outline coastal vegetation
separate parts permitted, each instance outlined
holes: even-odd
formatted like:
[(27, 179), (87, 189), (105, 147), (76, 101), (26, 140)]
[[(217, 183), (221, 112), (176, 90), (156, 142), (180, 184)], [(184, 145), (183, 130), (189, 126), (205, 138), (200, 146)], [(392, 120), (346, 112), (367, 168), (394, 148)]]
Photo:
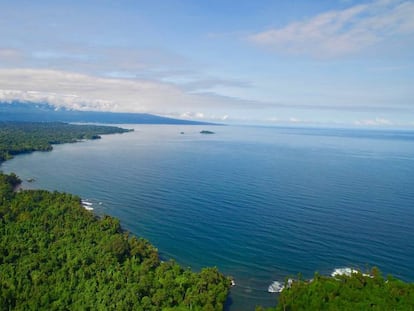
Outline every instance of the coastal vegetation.
[(98, 218), (83, 208), (79, 197), (69, 194), (39, 190), (14, 191), (20, 181), (16, 175), (0, 174), (0, 310), (222, 310), (230, 287), (230, 280), (220, 274), (216, 268), (203, 268), (199, 274), (183, 268), (173, 261), (161, 262), (156, 249), (148, 241), (130, 235), (122, 229), (118, 220), (108, 216)]
[(311, 281), (300, 280), (285, 284), (286, 288), (281, 293), (279, 297), (279, 302), (276, 308), (265, 309), (260, 307), (256, 308), (256, 311), (278, 311), (313, 310), (414, 310), (414, 283), (406, 283), (391, 276), (384, 278), (381, 273), (377, 268), (373, 268), (369, 274), (364, 274), (360, 272), (355, 272), (348, 275), (337, 275), (333, 277), (322, 276), (316, 273)]
[[(0, 172), (0, 310), (205, 310), (222, 310), (230, 287), (230, 280), (218, 272), (217, 268), (203, 268), (199, 274), (183, 268), (171, 260), (163, 262), (159, 259), (157, 249), (144, 239), (131, 236), (122, 229), (118, 220), (108, 216), (98, 218), (83, 208), (79, 197), (69, 194), (39, 190), (16, 190), (21, 181), (15, 174), (7, 175)], [(48, 151), (52, 149), (52, 144), (74, 142), (84, 139), (99, 139), (101, 134), (121, 133), (128, 131), (117, 127), (86, 125), (74, 125), (62, 123), (38, 123), (2, 122), (0, 126), (0, 162), (9, 159), (15, 155), (35, 151)]]
[(0, 122), (0, 163), (8, 159), (11, 159), (14, 155), (36, 151), (49, 151), (53, 149), (52, 144), (71, 143), (86, 139), (100, 139), (100, 135), (107, 134), (122, 133), (132, 131), (112, 126), (84, 125), (77, 125), (65, 123), (53, 122)]

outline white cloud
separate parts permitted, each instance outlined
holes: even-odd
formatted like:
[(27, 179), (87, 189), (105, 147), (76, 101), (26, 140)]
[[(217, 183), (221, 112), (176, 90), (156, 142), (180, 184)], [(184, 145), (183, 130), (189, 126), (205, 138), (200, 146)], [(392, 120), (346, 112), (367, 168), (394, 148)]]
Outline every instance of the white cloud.
[(291, 117), (290, 119), (289, 117), (289, 122), (292, 123), (299, 123), (303, 122), (303, 121), (295, 117)]
[(226, 120), (230, 110), (236, 113), (243, 114), (245, 108), (254, 109), (255, 103), (230, 98), (222, 96), (215, 96), (207, 94), (191, 94), (173, 84), (145, 80), (118, 78), (108, 78), (63, 71), (39, 69), (0, 69), (0, 101), (6, 101), (19, 100), (33, 102), (46, 102), (55, 106), (78, 110), (151, 113), (168, 116), (209, 120)]
[[(33, 102), (45, 102), (55, 106), (78, 110), (151, 113), (166, 116), (209, 121), (228, 122), (246, 122), (250, 120), (264, 121), (269, 119), (269, 116), (279, 116), (272, 122), (293, 123), (299, 124), (312, 122), (301, 118), (304, 114), (316, 109), (327, 114), (334, 107), (328, 106), (317, 106), (309, 104), (291, 104), (251, 101), (218, 95), (214, 93), (190, 93), (185, 89), (172, 84), (138, 79), (134, 79), (101, 77), (64, 71), (39, 69), (0, 69), (0, 102), (18, 100)], [(383, 111), (380, 106), (362, 107), (356, 105), (337, 108), (347, 112), (362, 115), (364, 111), (375, 109)], [(356, 117), (352, 119), (361, 119), (360, 124), (374, 124), (392, 125), (387, 120), (379, 118), (372, 121), (366, 120), (362, 117)], [(290, 119), (291, 109), (299, 113)]]
[(75, 109), (80, 109), (135, 112), (160, 111), (167, 105), (185, 105), (191, 102), (190, 96), (170, 85), (142, 80), (134, 80), (97, 77), (83, 74), (51, 70), (27, 69), (0, 69), (0, 99), (4, 100), (17, 99), (32, 101), (45, 101), (58, 106), (63, 106)]
[(240, 88), (250, 88), (252, 84), (247, 81), (216, 78), (208, 78), (197, 77), (190, 79), (178, 79), (174, 78), (166, 79), (164, 80), (169, 81), (184, 88), (189, 91), (197, 91), (208, 90), (213, 89), (217, 87)]
[(205, 118), (204, 114), (200, 112), (185, 112), (180, 115), (180, 118), (187, 119), (201, 119)]
[(354, 124), (360, 126), (390, 126), (394, 124), (390, 120), (383, 118), (374, 118), (376, 119), (371, 119), (359, 120), (355, 121)]
[(272, 118), (268, 118), (266, 121), (273, 123), (278, 123), (282, 121), (280, 118), (274, 117), (270, 117)]
[(248, 38), (256, 44), (268, 47), (275, 51), (295, 54), (310, 55), (314, 57), (335, 57), (355, 53), (381, 42), (395, 39), (395, 37), (414, 34), (414, 1), (378, 0), (368, 4), (356, 5), (347, 9), (325, 12), (304, 21), (294, 22), (282, 28), (272, 29), (252, 35)]
[(8, 62), (9, 61), (17, 61), (21, 59), (22, 58), (22, 54), (19, 50), (10, 48), (0, 48), (0, 62), (4, 61)]

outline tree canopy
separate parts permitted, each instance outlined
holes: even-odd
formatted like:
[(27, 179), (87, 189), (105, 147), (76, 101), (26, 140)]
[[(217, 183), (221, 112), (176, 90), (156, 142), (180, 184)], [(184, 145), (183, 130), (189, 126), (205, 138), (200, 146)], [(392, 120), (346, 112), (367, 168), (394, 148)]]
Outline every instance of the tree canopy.
[[(369, 274), (364, 274), (360, 272), (353, 273), (350, 275), (340, 275), (333, 277), (322, 276), (316, 273), (311, 281), (300, 280), (292, 283), (289, 288), (285, 288), (280, 294), (278, 304), (276, 308), (266, 309), (268, 311), (322, 310), (332, 311), (337, 310), (379, 310), (383, 311), (394, 310), (399, 310), (403, 311), (414, 310), (414, 284), (410, 283), (406, 283), (391, 276), (383, 278), (380, 271), (374, 267)], [(261, 311), (265, 309), (258, 307), (255, 311)]]
[(98, 218), (82, 207), (80, 197), (69, 194), (36, 190), (13, 191), (19, 181), (15, 175), (0, 175), (0, 310), (185, 310), (222, 310), (230, 287), (230, 280), (219, 273), (216, 268), (203, 268), (199, 274), (183, 268), (173, 261), (160, 262), (157, 251), (148, 241), (130, 235), (122, 229), (118, 220), (108, 216)]
[(132, 131), (112, 126), (84, 125), (78, 125), (55, 122), (0, 122), (0, 163), (18, 154), (36, 151), (49, 151), (53, 149), (52, 144), (71, 143), (84, 139), (100, 139), (100, 135), (107, 134), (122, 133)]
[[(217, 268), (205, 268), (199, 273), (195, 273), (188, 269), (184, 269), (172, 260), (164, 262), (160, 261), (157, 249), (144, 239), (131, 236), (122, 229), (118, 220), (109, 216), (98, 218), (83, 208), (79, 197), (69, 194), (39, 190), (15, 191), (21, 180), (14, 174), (7, 175), (0, 173), (0, 310), (184, 310), (222, 310), (230, 287), (230, 280), (218, 272)], [(129, 131), (116, 127), (89, 125), (76, 125), (61, 123), (0, 122), (0, 162), (8, 159), (17, 154), (35, 151), (47, 151), (52, 149), (52, 144), (69, 143), (85, 139), (99, 139), (101, 134), (121, 133)]]

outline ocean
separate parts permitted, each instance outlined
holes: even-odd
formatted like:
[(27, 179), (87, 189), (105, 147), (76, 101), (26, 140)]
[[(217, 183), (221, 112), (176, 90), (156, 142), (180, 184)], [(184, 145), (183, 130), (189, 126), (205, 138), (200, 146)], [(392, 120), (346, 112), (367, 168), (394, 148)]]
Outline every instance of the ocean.
[[(365, 270), (375, 266), (379, 267), (384, 275), (391, 274), (406, 281), (414, 282), (414, 158), (414, 131), (262, 127), (151, 125), (120, 125), (135, 130), (129, 133), (105, 136), (100, 140), (54, 146), (54, 151), (20, 155), (2, 164), (0, 169), (6, 172), (16, 172), (22, 179), (35, 178), (34, 183), (24, 182), (24, 188), (39, 188), (74, 193), (91, 202), (97, 215), (107, 214), (119, 218), (123, 227), (138, 236), (144, 237), (157, 247), (163, 260), (173, 258), (179, 263), (196, 271), (205, 266), (216, 266), (224, 273), (233, 277), (236, 284), (231, 291), (228, 309), (232, 311), (254, 310), (255, 305), (275, 306), (278, 294), (267, 293), (268, 286), (274, 281), (283, 282), (288, 276), (310, 278), (315, 271), (329, 275), (336, 267), (355, 267)], [(216, 134), (200, 134), (200, 130), (211, 130)]]

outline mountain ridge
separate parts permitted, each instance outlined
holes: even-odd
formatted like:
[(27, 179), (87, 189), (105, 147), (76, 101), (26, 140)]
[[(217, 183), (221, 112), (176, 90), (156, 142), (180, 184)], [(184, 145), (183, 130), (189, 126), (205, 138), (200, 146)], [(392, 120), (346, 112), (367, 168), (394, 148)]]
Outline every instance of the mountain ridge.
[(155, 124), (188, 125), (222, 125), (215, 123), (170, 118), (146, 113), (107, 112), (101, 111), (89, 111), (71, 110), (66, 108), (56, 107), (47, 103), (43, 103), (16, 101), (6, 102), (0, 100), (0, 121), (22, 121), (31, 122), (35, 121), (39, 122), (74, 122), (97, 123), (122, 124)]

